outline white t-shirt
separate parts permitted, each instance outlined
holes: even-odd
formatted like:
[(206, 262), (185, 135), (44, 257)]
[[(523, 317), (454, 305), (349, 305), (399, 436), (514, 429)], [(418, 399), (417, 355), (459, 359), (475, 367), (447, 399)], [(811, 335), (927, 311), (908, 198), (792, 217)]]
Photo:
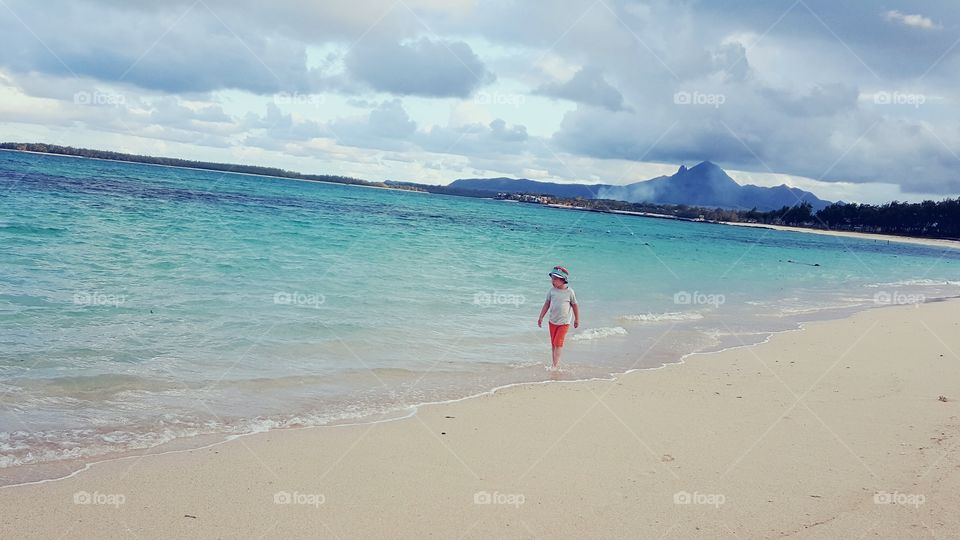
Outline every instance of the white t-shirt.
[(572, 305), (577, 304), (576, 296), (573, 290), (569, 287), (562, 289), (551, 287), (547, 294), (546, 300), (549, 302), (549, 322), (558, 325), (570, 324), (572, 312)]

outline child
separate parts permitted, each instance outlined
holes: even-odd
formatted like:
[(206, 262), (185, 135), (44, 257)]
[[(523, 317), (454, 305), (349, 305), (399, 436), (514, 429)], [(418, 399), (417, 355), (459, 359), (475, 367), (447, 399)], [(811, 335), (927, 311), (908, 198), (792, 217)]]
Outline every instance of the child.
[(538, 320), (538, 326), (542, 328), (542, 320), (549, 309), (550, 315), (548, 323), (552, 348), (552, 361), (553, 369), (557, 369), (559, 363), (565, 336), (569, 328), (571, 310), (574, 318), (573, 324), (576, 329), (579, 325), (579, 309), (574, 291), (568, 287), (569, 272), (563, 266), (555, 266), (548, 275), (552, 278), (553, 287), (549, 290)]

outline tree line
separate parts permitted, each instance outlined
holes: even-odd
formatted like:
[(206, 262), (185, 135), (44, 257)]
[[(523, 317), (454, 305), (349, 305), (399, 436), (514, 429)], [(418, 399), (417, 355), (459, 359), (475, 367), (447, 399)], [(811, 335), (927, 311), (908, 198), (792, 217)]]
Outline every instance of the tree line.
[[(560, 198), (547, 195), (536, 195), (541, 203), (567, 205), (599, 211), (621, 211), (651, 213), (684, 219), (769, 224), (833, 230), (938, 238), (960, 239), (960, 198), (912, 203), (894, 201), (880, 205), (845, 203), (835, 203), (815, 212), (809, 202), (768, 211), (709, 208), (682, 205), (666, 205), (646, 203), (634, 203), (606, 199)], [(502, 194), (500, 198), (521, 200), (517, 194)]]
[(781, 224), (825, 229), (938, 238), (960, 238), (960, 198), (946, 198), (940, 201), (927, 200), (916, 203), (894, 201), (880, 205), (849, 203), (835, 203), (815, 212), (808, 203), (767, 212), (758, 212), (754, 209), (742, 214), (743, 220), (771, 224)]
[(0, 149), (64, 155), (126, 162), (191, 168), (216, 171), (229, 172), (335, 183), (416, 190), (409, 186), (389, 186), (381, 182), (373, 182), (347, 176), (304, 174), (279, 168), (238, 164), (231, 164), (131, 154), (109, 151), (36, 143), (7, 143), (0, 143)]

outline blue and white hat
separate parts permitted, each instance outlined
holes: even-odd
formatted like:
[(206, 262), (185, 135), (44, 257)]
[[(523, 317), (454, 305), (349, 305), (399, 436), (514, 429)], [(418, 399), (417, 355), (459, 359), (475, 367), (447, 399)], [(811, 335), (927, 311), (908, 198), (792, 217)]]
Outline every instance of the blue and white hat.
[(554, 267), (548, 275), (552, 277), (556, 277), (562, 279), (565, 283), (569, 281), (569, 273), (567, 269), (559, 265)]

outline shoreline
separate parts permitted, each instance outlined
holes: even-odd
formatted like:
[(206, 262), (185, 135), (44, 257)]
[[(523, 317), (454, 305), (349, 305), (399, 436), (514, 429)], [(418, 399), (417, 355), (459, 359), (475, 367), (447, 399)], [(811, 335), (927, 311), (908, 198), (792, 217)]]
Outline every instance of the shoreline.
[(247, 176), (315, 183), (340, 186), (359, 187), (409, 192), (421, 192), (419, 191), (392, 187), (386, 184), (382, 186), (376, 185), (356, 183), (336, 182), (325, 180), (314, 180), (303, 178), (288, 177), (255, 173), (250, 173), (220, 169), (208, 169), (204, 168), (162, 164), (139, 161), (132, 161), (56, 153), (0, 148), (0, 151), (22, 153), (41, 156), (50, 156), (89, 160), (135, 165), (143, 165), (213, 173), (232, 174)]
[(960, 249), (960, 240), (904, 236), (875, 233), (867, 233), (852, 231), (827, 230), (812, 228), (769, 224), (727, 221), (714, 221), (702, 219), (680, 217), (672, 215), (618, 210), (606, 210), (551, 203), (527, 203), (531, 204), (538, 204), (550, 208), (591, 212), (606, 214), (623, 215), (637, 217), (699, 223), (714, 224), (792, 232), (797, 232), (869, 240), (895, 242), (953, 249)]
[[(268, 428), (264, 430), (244, 433), (206, 433), (190, 437), (178, 438), (153, 447), (122, 451), (114, 455), (95, 456), (87, 459), (63, 460), (21, 465), (16, 467), (36, 467), (66, 465), (76, 465), (76, 469), (61, 476), (52, 477), (0, 485), (0, 490), (56, 482), (74, 477), (101, 464), (134, 459), (204, 450), (247, 437), (268, 433), (318, 429), (331, 429), (352, 426), (360, 426), (404, 420), (415, 416), (421, 408), (446, 405), (493, 395), (501, 391), (516, 387), (558, 384), (571, 384), (597, 382), (615, 382), (621, 377), (637, 372), (660, 370), (672, 366), (682, 366), (690, 356), (721, 353), (729, 350), (762, 345), (775, 335), (803, 330), (805, 322), (797, 322), (795, 328), (754, 332), (753, 335), (765, 335), (764, 339), (758, 342), (733, 345), (714, 350), (694, 351), (682, 354), (677, 360), (662, 363), (658, 366), (632, 367), (624, 371), (615, 371), (602, 375), (571, 379), (554, 379), (511, 382), (459, 397), (418, 403), (406, 408), (376, 413), (348, 420), (344, 418), (326, 424)], [(221, 438), (212, 442), (205, 442), (195, 446), (188, 445), (194, 437), (205, 440), (213, 438)], [(818, 322), (841, 319), (827, 318), (815, 320)], [(863, 309), (874, 309), (890, 306), (876, 306)], [(822, 312), (827, 313), (831, 308), (824, 308)], [(960, 297), (946, 297), (947, 300)], [(927, 300), (942, 301), (946, 299)], [(184, 446), (177, 449), (178, 444)]]
[[(637, 372), (660, 370), (669, 366), (682, 366), (691, 356), (717, 354), (732, 350), (760, 346), (779, 334), (802, 331), (807, 324), (841, 320), (848, 318), (850, 314), (837, 316), (834, 311), (837, 307), (825, 307), (813, 310), (821, 316), (807, 321), (794, 321), (795, 327), (785, 329), (756, 331), (749, 334), (765, 336), (760, 341), (747, 343), (740, 339), (740, 344), (729, 345), (721, 348), (691, 351), (655, 366), (631, 367), (625, 370), (569, 379), (522, 380), (498, 385), (491, 388), (480, 390), (458, 397), (420, 402), (406, 407), (377, 412), (355, 417), (343, 417), (324, 424), (276, 427), (242, 433), (214, 432), (175, 438), (153, 447), (131, 449), (95, 456), (18, 465), (7, 470), (19, 468), (53, 469), (59, 466), (69, 466), (73, 469), (63, 475), (26, 480), (5, 484), (0, 483), (0, 490), (23, 486), (44, 484), (69, 479), (98, 465), (112, 462), (182, 453), (207, 449), (247, 437), (276, 432), (339, 428), (350, 426), (362, 426), (403, 420), (416, 415), (421, 408), (449, 404), (489, 396), (514, 387), (599, 382), (616, 382), (619, 378)], [(852, 314), (895, 306), (891, 305), (857, 305), (844, 307), (840, 309), (856, 309)], [(924, 303), (960, 300), (960, 296), (948, 296), (940, 298), (928, 299)], [(676, 327), (676, 321), (669, 326)]]
[[(875, 338), (901, 333), (905, 322), (920, 320), (925, 327), (953, 328), (958, 299), (919, 305), (864, 310), (846, 319), (805, 323), (798, 329), (773, 333), (762, 343), (686, 355), (672, 371), (657, 368), (628, 371), (609, 380), (559, 381), (577, 385), (522, 383), (454, 401), (422, 405), (406, 417), (377, 423), (288, 429), (247, 435), (203, 448), (101, 462), (63, 479), (0, 489), (7, 513), (0, 526), (20, 536), (42, 529), (49, 534), (69, 525), (85, 535), (117, 533), (132, 525), (148, 534), (159, 522), (172, 524), (172, 532), (205, 536), (235, 535), (238, 522), (252, 535), (281, 531), (302, 536), (305, 524), (324, 525), (334, 534), (352, 536), (360, 526), (369, 536), (420, 536), (427, 530), (470, 537), (495, 534), (550, 535), (576, 530), (626, 537), (642, 530), (658, 536), (675, 532), (679, 537), (718, 531), (717, 517), (738, 535), (772, 537), (782, 521), (805, 530), (800, 520), (816, 517), (787, 505), (775, 516), (763, 505), (742, 507), (740, 499), (761, 485), (772, 485), (761, 495), (789, 499), (805, 510), (823, 513), (819, 499), (838, 497), (821, 485), (817, 497), (803, 493), (784, 494), (772, 486), (823, 481), (804, 469), (774, 467), (774, 477), (755, 476), (743, 487), (735, 481), (712, 492), (728, 499), (719, 507), (679, 507), (665, 495), (679, 493), (665, 472), (690, 468), (694, 477), (685, 489), (696, 494), (711, 486), (713, 453), (770, 432), (759, 428), (746, 435), (740, 422), (769, 415), (760, 397), (771, 390), (777, 414), (792, 403), (797, 392), (816, 393), (818, 399), (797, 410), (796, 403), (782, 415), (799, 414), (834, 395), (812, 390), (831, 371), (844, 379), (828, 381), (881, 407), (874, 378), (888, 371), (898, 379), (917, 379), (920, 365), (875, 358), (863, 375), (842, 377), (855, 365), (838, 366), (843, 359), (808, 357), (802, 344), (821, 349), (826, 356), (855, 348), (863, 339), (840, 347), (835, 341), (851, 341), (850, 328), (886, 326), (888, 332)], [(839, 469), (842, 484), (866, 482), (856, 461), (884, 457), (871, 438), (888, 435), (871, 431), (859, 398), (816, 415), (830, 424), (853, 408), (862, 414), (835, 432), (851, 440), (839, 445), (829, 434), (810, 450), (834, 452), (822, 474), (835, 485)], [(907, 419), (921, 442), (931, 430), (916, 403), (945, 407), (952, 416), (935, 418), (952, 426), (943, 436), (952, 444), (960, 438), (956, 394), (942, 404), (934, 394), (958, 387), (960, 372), (955, 362), (933, 381), (924, 376), (910, 383), (937, 387), (895, 406), (911, 408), (890, 412), (899, 419)], [(946, 493), (928, 490), (925, 511), (935, 509), (930, 525), (949, 536), (960, 531), (956, 518), (938, 511), (958, 502), (956, 488)], [(321, 505), (293, 507), (275, 503), (271, 494), (287, 492), (306, 494), (302, 489), (323, 491), (326, 500)], [(78, 504), (69, 498), (83, 492), (123, 494), (127, 501), (114, 507)], [(852, 532), (847, 526), (861, 523), (856, 510), (815, 524), (825, 534)], [(519, 506), (477, 504), (475, 493), (521, 494), (527, 500)], [(940, 331), (923, 345), (950, 354), (944, 347), (960, 350), (960, 336)], [(915, 511), (871, 504), (861, 509), (898, 516), (893, 525), (906, 525)], [(820, 362), (797, 389), (789, 390), (794, 363)], [(954, 455), (939, 481), (955, 488), (960, 482), (960, 463)], [(611, 491), (625, 491), (633, 499), (648, 501), (648, 505), (622, 507)], [(809, 440), (777, 432), (789, 444), (782, 449), (789, 457), (795, 445), (809, 446)], [(747, 450), (775, 464), (783, 457), (779, 452), (762, 452), (759, 442)], [(767, 364), (767, 358), (775, 378), (756, 365), (757, 375), (738, 374), (749, 363)], [(425, 508), (446, 510), (423, 521), (407, 518)], [(389, 502), (380, 521), (365, 520), (377, 503)], [(583, 525), (574, 517), (584, 513), (574, 500), (593, 508)], [(622, 487), (597, 490), (595, 475)], [(539, 464), (528, 463), (538, 455), (552, 465), (532, 476)], [(720, 445), (689, 444), (698, 437), (717, 438)], [(741, 395), (728, 399), (717, 398), (732, 384)], [(603, 459), (582, 461), (592, 447)], [(556, 467), (564, 471), (562, 478), (542, 474)], [(874, 342), (873, 349), (886, 352), (892, 344)], [(660, 456), (649, 445), (673, 449)], [(887, 464), (880, 470), (891, 471), (904, 463)], [(596, 410), (596, 422), (581, 421)], [(822, 428), (816, 420), (800, 426)], [(844, 447), (858, 447), (853, 457)], [(650, 490), (664, 495), (650, 500)], [(903, 492), (911, 486), (892, 483)], [(828, 333), (832, 343), (819, 344)], [(343, 504), (357, 499), (369, 504)]]
[(960, 249), (960, 240), (956, 240), (903, 236), (874, 233), (867, 233), (851, 231), (840, 231), (778, 225), (754, 223), (721, 221), (716, 223), (726, 225), (776, 230), (781, 231), (817, 234), (828, 236), (846, 237), (867, 240), (894, 242), (955, 249)]

